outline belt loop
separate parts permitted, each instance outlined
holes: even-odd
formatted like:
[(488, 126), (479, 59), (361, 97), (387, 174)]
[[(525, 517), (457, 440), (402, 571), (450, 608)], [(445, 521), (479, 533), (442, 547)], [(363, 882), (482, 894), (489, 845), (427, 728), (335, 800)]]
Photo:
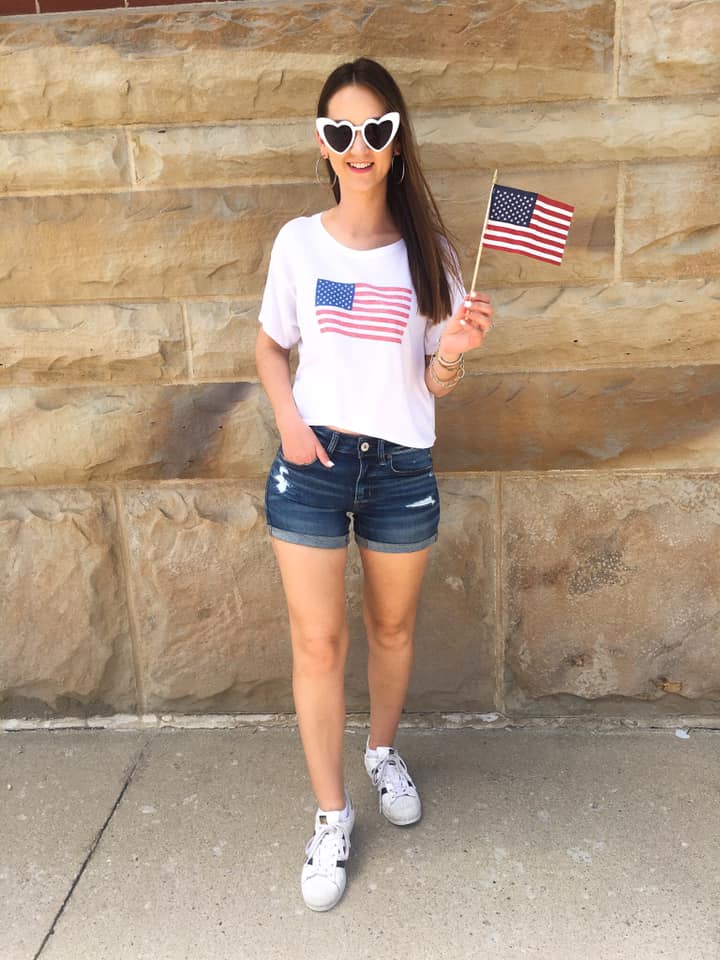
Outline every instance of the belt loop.
[(380, 438), (378, 440), (378, 448), (377, 453), (379, 462), (385, 462), (384, 439)]
[(336, 449), (340, 436), (338, 432), (332, 431), (331, 435), (326, 451), (331, 456)]

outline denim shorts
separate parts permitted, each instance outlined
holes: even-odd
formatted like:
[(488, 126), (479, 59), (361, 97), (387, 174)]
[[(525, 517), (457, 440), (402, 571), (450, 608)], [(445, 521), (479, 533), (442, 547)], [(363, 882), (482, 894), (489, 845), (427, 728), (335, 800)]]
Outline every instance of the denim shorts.
[(275, 538), (294, 543), (323, 548), (341, 548), (348, 544), (351, 518), (358, 545), (380, 552), (403, 553), (421, 550), (437, 540), (439, 517), (439, 496), (430, 450), (403, 446), (373, 437), (349, 435), (314, 425), (313, 429), (335, 466), (327, 469), (318, 459), (307, 465), (297, 465), (287, 461), (279, 450), (271, 467), (266, 487), (265, 505), (270, 533)]

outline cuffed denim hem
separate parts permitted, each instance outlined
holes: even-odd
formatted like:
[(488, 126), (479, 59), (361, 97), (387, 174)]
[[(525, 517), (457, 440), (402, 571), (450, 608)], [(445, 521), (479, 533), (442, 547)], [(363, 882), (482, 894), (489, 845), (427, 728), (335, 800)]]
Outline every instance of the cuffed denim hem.
[(319, 548), (330, 549), (336, 549), (346, 547), (349, 541), (349, 535), (329, 537), (293, 532), (284, 530), (268, 525), (269, 534), (276, 539), (295, 544)]
[(390, 553), (410, 553), (422, 550), (436, 542), (439, 534), (435, 533), (434, 535), (420, 542), (404, 544), (390, 543), (385, 543), (369, 540), (356, 534), (355, 537), (358, 546), (377, 552)]

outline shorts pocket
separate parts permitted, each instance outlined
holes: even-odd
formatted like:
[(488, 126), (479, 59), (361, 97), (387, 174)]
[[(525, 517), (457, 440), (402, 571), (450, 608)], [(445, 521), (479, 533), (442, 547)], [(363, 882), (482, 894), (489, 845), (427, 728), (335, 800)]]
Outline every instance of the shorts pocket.
[(309, 463), (301, 464), (296, 463), (287, 459), (282, 452), (281, 446), (278, 450), (277, 457), (280, 462), (290, 468), (297, 470), (307, 470), (314, 466), (319, 462), (317, 457)]
[(394, 450), (390, 455), (390, 466), (392, 473), (405, 476), (411, 476), (426, 473), (432, 469), (432, 459), (430, 449), (422, 448), (401, 447)]

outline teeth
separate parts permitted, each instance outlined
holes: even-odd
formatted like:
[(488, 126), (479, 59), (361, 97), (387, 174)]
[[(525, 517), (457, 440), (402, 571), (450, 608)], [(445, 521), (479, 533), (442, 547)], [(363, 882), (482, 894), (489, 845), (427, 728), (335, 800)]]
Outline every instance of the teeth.
[(372, 162), (367, 162), (363, 163), (350, 163), (349, 165), (354, 168), (364, 169), (365, 168), (372, 166)]

